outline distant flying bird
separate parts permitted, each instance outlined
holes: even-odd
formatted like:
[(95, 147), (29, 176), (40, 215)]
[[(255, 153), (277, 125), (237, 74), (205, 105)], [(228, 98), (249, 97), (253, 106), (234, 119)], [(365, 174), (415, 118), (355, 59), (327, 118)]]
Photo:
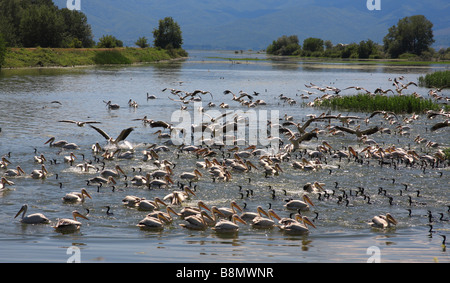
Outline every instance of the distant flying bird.
[(355, 130), (348, 128), (337, 126), (335, 126), (336, 129), (349, 133), (357, 135), (357, 137), (361, 137), (365, 135), (370, 135), (375, 133), (379, 131), (381, 129), (377, 126), (362, 131), (357, 128)]
[(72, 123), (73, 123), (80, 127), (82, 127), (86, 125), (84, 124), (89, 124), (100, 123), (102, 122), (92, 121), (82, 121), (66, 120), (61, 120), (57, 122)]

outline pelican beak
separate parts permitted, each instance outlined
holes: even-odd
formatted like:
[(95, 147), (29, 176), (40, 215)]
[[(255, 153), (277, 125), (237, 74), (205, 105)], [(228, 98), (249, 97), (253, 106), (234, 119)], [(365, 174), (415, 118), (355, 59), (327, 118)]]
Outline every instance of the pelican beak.
[(51, 138), (44, 143), (45, 144), (49, 143), (55, 140), (55, 138), (53, 137)]
[(212, 207), (211, 210), (212, 213), (215, 213), (222, 217), (226, 217), (220, 210), (219, 211), (217, 207)]
[(118, 166), (117, 164), (116, 169), (122, 173), (122, 174), (126, 175), (119, 165)]
[(276, 166), (275, 167), (278, 171), (283, 172), (283, 171), (279, 165), (278, 163), (274, 165)]
[(154, 201), (156, 202), (154, 203), (159, 203), (167, 207), (168, 205), (163, 201), (159, 198), (157, 197), (155, 197)]
[(25, 173), (21, 167), (19, 165), (17, 168), (17, 171), (23, 174), (25, 174)]
[(277, 219), (277, 220), (281, 220), (281, 218), (274, 212), (276, 211), (270, 210), (269, 209), (269, 214)]
[(237, 221), (245, 225), (247, 224), (242, 218), (237, 215), (233, 215), (233, 217), (232, 218)]
[(4, 157), (3, 156), (2, 161), (6, 163), (11, 164), (11, 162), (7, 159)]
[(1, 182), (9, 185), (14, 185), (14, 182), (10, 181), (5, 178), (0, 179), (3, 181)]
[(315, 228), (317, 227), (306, 217), (303, 217), (302, 219), (305, 225), (307, 224)]
[(307, 195), (304, 195), (303, 198), (303, 200), (310, 204), (311, 206), (315, 206), (314, 205), (311, 200)]
[(395, 225), (397, 225), (398, 222), (394, 219), (392, 215), (388, 214), (386, 217), (388, 220), (389, 221)]
[(325, 191), (322, 185), (323, 184), (321, 184), (317, 182), (315, 182), (314, 185), (322, 191)]
[(44, 165), (42, 165), (42, 171), (46, 174), (48, 174), (48, 172)]
[(207, 218), (212, 221), (214, 221), (214, 219), (204, 211), (202, 211), (201, 214), (202, 216)]
[(166, 209), (169, 214), (172, 213), (177, 216), (179, 216), (179, 215), (172, 207), (168, 206), (167, 207)]
[(237, 203), (233, 201), (231, 204), (231, 206), (237, 209), (241, 212), (243, 211)]
[(174, 184), (174, 183), (169, 176), (166, 176), (167, 183), (168, 182), (172, 184)]
[(90, 198), (91, 200), (92, 198), (88, 192), (86, 191), (88, 190), (83, 189), (82, 191), (82, 195), (83, 194)]
[[(204, 205), (204, 203), (200, 201), (199, 204), (198, 202), (199, 207), (203, 208), (211, 212), (211, 211), (206, 205), (205, 203)], [(220, 214), (221, 212), (217, 210)]]
[(76, 220), (76, 217), (79, 217), (84, 219), (89, 220), (88, 218), (77, 211), (75, 211), (72, 213), (75, 220)]
[(26, 206), (24, 204), (19, 211), (15, 216), (14, 218), (15, 218), (21, 214), (22, 212), (26, 210)]
[(257, 211), (259, 214), (263, 214), (268, 217), (269, 217), (268, 213), (261, 208), (262, 207), (257, 207)]
[(252, 167), (257, 170), (258, 168), (252, 163), (253, 162), (247, 161), (247, 166), (248, 164), (251, 168)]
[(116, 182), (112, 176), (110, 176), (108, 180), (110, 182), (114, 184), (115, 186)]
[(196, 195), (189, 187), (185, 187), (185, 192), (188, 193), (192, 194), (193, 196), (197, 196)]
[(194, 172), (197, 176), (202, 177), (202, 173), (196, 169), (195, 168)]
[(162, 213), (158, 213), (158, 219), (159, 219), (165, 222), (165, 223), (169, 223), (171, 221), (165, 217)]

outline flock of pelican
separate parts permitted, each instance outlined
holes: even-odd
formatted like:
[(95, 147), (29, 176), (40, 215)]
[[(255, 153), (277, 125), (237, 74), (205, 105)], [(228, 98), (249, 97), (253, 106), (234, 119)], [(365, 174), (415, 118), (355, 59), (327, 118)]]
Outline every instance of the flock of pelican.
[[(381, 166), (399, 167), (402, 163), (407, 168), (442, 169), (448, 166), (444, 152), (440, 146), (426, 146), (427, 152), (385, 144), (379, 136), (396, 134), (408, 137), (408, 129), (418, 117), (413, 115), (400, 119), (396, 113), (377, 111), (365, 116), (333, 115), (326, 113), (319, 115), (310, 115), (299, 121), (287, 115), (280, 119), (278, 141), (280, 148), (279, 153), (273, 154), (265, 148), (258, 148), (253, 145), (240, 146), (236, 142), (232, 145), (203, 143), (199, 145), (172, 145), (169, 140), (174, 126), (168, 122), (151, 120), (147, 116), (132, 121), (142, 121), (143, 127), (160, 128), (157, 139), (165, 142), (151, 144), (141, 143), (138, 148), (127, 140), (140, 125), (125, 128), (115, 139), (95, 124), (102, 124), (98, 121), (59, 120), (58, 122), (73, 124), (86, 130), (99, 133), (105, 140), (105, 146), (98, 142), (91, 147), (93, 160), (83, 158), (83, 163), (76, 164), (80, 156), (77, 152), (89, 150), (63, 140), (57, 141), (54, 136), (43, 143), (59, 150), (68, 154), (64, 158), (64, 166), (76, 168), (84, 178), (88, 173), (97, 175), (86, 180), (86, 187), (96, 187), (98, 191), (103, 188), (120, 186), (119, 180), (126, 183), (125, 191), (137, 188), (168, 192), (165, 196), (150, 198), (132, 195), (125, 196), (121, 203), (125, 208), (147, 213), (143, 219), (136, 223), (137, 227), (148, 230), (159, 230), (174, 224), (185, 229), (198, 230), (210, 229), (218, 233), (239, 231), (240, 227), (246, 226), (256, 229), (276, 229), (289, 234), (310, 232), (310, 227), (317, 228), (318, 224), (304, 215), (319, 205), (312, 199), (325, 200), (336, 192), (320, 181), (298, 186), (296, 198), (284, 198), (277, 213), (273, 208), (266, 210), (259, 204), (254, 212), (243, 209), (238, 203), (240, 198), (230, 201), (229, 206), (220, 207), (212, 201), (197, 200), (197, 206), (189, 206), (197, 196), (196, 190), (207, 189), (193, 184), (204, 184), (208, 181), (228, 183), (236, 179), (252, 182), (252, 178), (275, 179), (287, 171), (308, 173), (322, 171), (331, 173), (339, 170), (339, 161), (344, 160), (360, 165), (372, 163)], [(42, 154), (37, 154), (34, 161), (39, 167), (27, 175), (20, 165), (12, 165), (15, 169), (9, 168), (11, 157), (4, 156), (0, 164), (3, 175), (0, 184), (0, 191), (15, 184), (11, 179), (26, 176), (44, 181), (50, 174), (54, 176), (58, 172), (50, 172), (53, 164)], [(64, 218), (52, 221), (41, 213), (26, 215), (28, 204), (24, 204), (14, 218), (22, 214), (20, 222), (24, 224), (52, 224), (55, 230), (61, 232), (78, 231), (83, 224), (79, 221), (90, 220), (77, 210), (73, 211), (72, 218)], [(211, 92), (198, 90), (191, 92), (172, 89), (170, 93), (178, 99), (169, 98), (185, 109), (194, 101), (199, 101), (207, 94), (213, 99), (218, 99)], [(261, 99), (254, 101), (257, 91), (250, 95), (242, 91), (237, 94), (225, 89), (223, 97), (232, 97), (230, 102), (248, 108), (267, 104)], [(96, 196), (85, 187), (61, 197), (63, 203), (82, 204), (88, 199), (94, 201)], [(370, 227), (385, 229), (394, 227), (399, 223), (390, 212), (383, 212), (368, 223)], [(443, 111), (435, 112), (429, 111), (427, 119), (447, 119), (429, 128), (430, 132), (445, 131), (450, 114)], [(141, 173), (140, 166), (124, 168), (122, 160), (131, 160), (144, 164), (150, 162), (156, 166), (155, 170)], [(205, 114), (204, 124), (191, 126), (207, 129), (226, 117), (228, 113), (215, 118)], [(176, 160), (181, 158), (187, 160), (195, 160), (195, 168), (184, 168), (175, 176)], [(331, 146), (333, 138), (345, 136), (355, 139), (353, 145)], [(311, 84), (306, 87), (323, 92), (330, 91), (337, 95), (342, 91), (331, 87), (321, 87)], [(283, 95), (279, 99), (289, 105), (295, 105), (295, 100)], [(349, 202), (348, 195), (345, 191), (337, 199), (339, 203)], [(110, 111), (121, 109), (119, 105), (104, 101)], [(397, 92), (405, 91), (410, 84), (401, 85), (396, 78)], [(165, 151), (173, 155), (173, 160), (161, 159)], [(362, 198), (369, 198), (360, 187), (357, 193)], [(130, 99), (129, 106), (139, 110), (139, 105)], [(108, 208), (107, 215), (112, 217), (111, 204), (101, 206)], [(270, 200), (280, 199), (274, 189)], [(378, 88), (374, 93), (389, 93)], [(350, 87), (345, 89), (365, 90), (359, 87)], [(279, 217), (281, 213), (289, 213), (289, 217)], [(232, 119), (234, 123), (241, 118), (235, 115)], [(147, 93), (147, 100), (157, 98)], [(376, 123), (372, 122), (375, 116), (380, 116)], [(139, 154), (138, 150), (141, 146), (146, 148)], [(418, 144), (417, 140), (411, 138), (411, 142)], [(211, 102), (208, 107), (216, 107)], [(221, 108), (227, 108), (223, 102)], [(253, 192), (247, 191), (247, 197)]]

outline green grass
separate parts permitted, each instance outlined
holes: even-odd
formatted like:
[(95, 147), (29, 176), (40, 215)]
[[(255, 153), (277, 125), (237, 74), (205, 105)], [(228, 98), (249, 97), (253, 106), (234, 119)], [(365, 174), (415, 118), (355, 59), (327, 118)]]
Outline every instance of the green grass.
[(184, 50), (180, 49), (167, 50), (155, 48), (122, 48), (108, 49), (90, 48), (86, 49), (58, 48), (12, 48), (7, 50), (5, 61), (2, 67), (6, 68), (52, 67), (68, 67), (75, 66), (115, 64), (128, 64), (154, 62), (173, 59), (188, 56)]
[(437, 71), (433, 73), (429, 74), (427, 74), (424, 78), (423, 76), (419, 77), (418, 82), (419, 80), (419, 85), (424, 87), (431, 88), (450, 88), (450, 70), (445, 70), (447, 71)]
[(443, 149), (443, 150), (446, 160), (450, 161), (450, 147), (446, 148)]
[(359, 94), (352, 96), (346, 96), (336, 97), (323, 101), (320, 105), (321, 107), (330, 108), (334, 110), (343, 110), (367, 112), (378, 111), (391, 111), (398, 114), (405, 113), (422, 113), (428, 110), (438, 110), (442, 107), (430, 99), (419, 98), (412, 95), (402, 95), (386, 96), (378, 95)]

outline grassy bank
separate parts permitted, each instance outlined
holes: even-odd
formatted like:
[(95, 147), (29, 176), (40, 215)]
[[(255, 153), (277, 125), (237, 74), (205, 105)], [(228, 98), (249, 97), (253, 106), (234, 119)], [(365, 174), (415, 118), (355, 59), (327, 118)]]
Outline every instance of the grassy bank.
[(166, 50), (154, 48), (125, 48), (103, 49), (98, 48), (80, 49), (73, 49), (69, 48), (65, 49), (53, 48), (12, 48), (7, 50), (4, 64), (1, 68), (17, 68), (40, 67), (66, 67), (90, 65), (121, 64), (128, 64), (154, 62), (179, 58), (188, 56), (183, 49), (170, 50)]
[(429, 74), (427, 74), (424, 78), (423, 76), (419, 77), (418, 82), (419, 80), (419, 85), (424, 87), (431, 88), (450, 88), (450, 71), (446, 70), (448, 71), (437, 71), (433, 73)]
[(428, 110), (440, 110), (442, 106), (434, 102), (430, 99), (419, 98), (412, 95), (403, 95), (385, 96), (379, 95), (357, 94), (359, 95), (336, 97), (325, 100), (320, 104), (320, 107), (330, 108), (334, 110), (360, 111), (364, 112), (381, 111), (390, 111), (398, 114), (407, 113), (423, 113)]

